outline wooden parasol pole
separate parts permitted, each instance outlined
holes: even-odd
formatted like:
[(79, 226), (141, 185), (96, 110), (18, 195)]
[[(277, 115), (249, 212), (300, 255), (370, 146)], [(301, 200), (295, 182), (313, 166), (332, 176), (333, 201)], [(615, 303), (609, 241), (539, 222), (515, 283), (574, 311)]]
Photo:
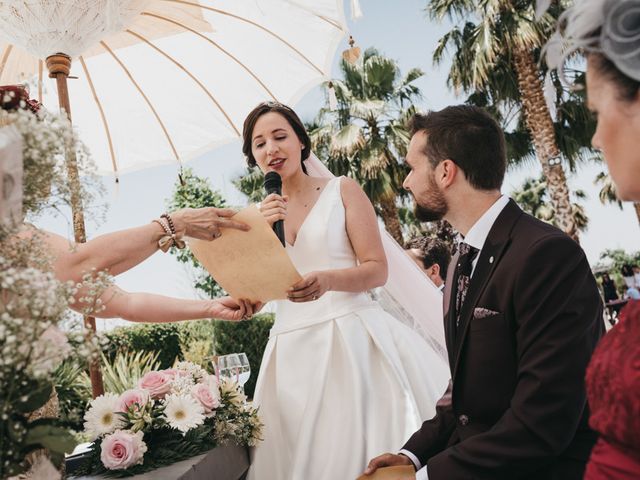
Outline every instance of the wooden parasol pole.
[[(75, 239), (76, 243), (86, 243), (86, 234), (81, 193), (81, 188), (75, 151), (71, 148), (66, 151), (66, 163), (71, 189), (71, 204)], [(46, 64), (49, 71), (49, 78), (56, 78), (58, 96), (60, 109), (65, 112), (71, 122), (71, 113), (67, 81), (71, 66), (71, 59), (68, 55), (60, 53), (46, 57)], [(90, 376), (92, 388), (92, 393), (94, 398), (104, 393), (104, 388), (99, 361), (95, 360), (90, 363)], [(95, 317), (85, 316), (84, 321), (85, 328), (89, 329), (93, 336), (96, 332)]]

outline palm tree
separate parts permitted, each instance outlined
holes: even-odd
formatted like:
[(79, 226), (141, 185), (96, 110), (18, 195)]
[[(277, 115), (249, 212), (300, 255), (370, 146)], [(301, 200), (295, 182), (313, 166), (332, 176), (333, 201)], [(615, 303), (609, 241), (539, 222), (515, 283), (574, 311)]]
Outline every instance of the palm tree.
[[(623, 206), (622, 201), (618, 198), (615, 186), (609, 174), (604, 172), (600, 172), (595, 179), (594, 183), (601, 186), (601, 189), (599, 193), (599, 198), (602, 204), (616, 203), (621, 210)], [(640, 203), (633, 203), (638, 221), (640, 224)]]
[(335, 175), (347, 175), (359, 182), (383, 220), (388, 231), (399, 243), (403, 243), (402, 230), (398, 215), (397, 197), (406, 195), (401, 186), (407, 170), (401, 159), (405, 156), (410, 138), (407, 128), (408, 119), (415, 111), (412, 102), (420, 97), (419, 89), (411, 83), (424, 74), (418, 69), (412, 69), (402, 78), (396, 62), (383, 56), (374, 49), (368, 49), (354, 65), (343, 60), (340, 65), (342, 79), (329, 81), (326, 86), (334, 89), (337, 100), (337, 109), (331, 109), (329, 99), (313, 123), (308, 126), (314, 150)]
[(247, 197), (249, 203), (258, 203), (264, 198), (264, 174), (256, 167), (247, 167), (247, 173), (233, 180), (232, 182), (237, 189)]
[(441, 20), (446, 17), (462, 23), (441, 38), (433, 56), (435, 63), (441, 63), (448, 48), (454, 51), (448, 80), (451, 87), (468, 93), (479, 92), (491, 98), (494, 103), (504, 102), (516, 116), (511, 122), (525, 126), (529, 133), (536, 155), (548, 184), (549, 193), (558, 226), (578, 242), (578, 230), (573, 218), (570, 197), (553, 120), (545, 99), (543, 74), (538, 64), (540, 48), (545, 44), (554, 28), (563, 1), (556, 2), (539, 20), (535, 18), (535, 0), (430, 0), (426, 9), (433, 19)]
[[(553, 225), (558, 226), (557, 221), (557, 217), (552, 206), (548, 200), (548, 192), (547, 183), (544, 177), (538, 179), (530, 178), (525, 179), (522, 185), (519, 189), (512, 192), (511, 196), (520, 206), (524, 210), (537, 218)], [(576, 190), (572, 193), (576, 199), (572, 204), (572, 220), (579, 231), (585, 231), (588, 225), (588, 218), (585, 213), (584, 208), (578, 201), (586, 198), (586, 194), (581, 190)]]

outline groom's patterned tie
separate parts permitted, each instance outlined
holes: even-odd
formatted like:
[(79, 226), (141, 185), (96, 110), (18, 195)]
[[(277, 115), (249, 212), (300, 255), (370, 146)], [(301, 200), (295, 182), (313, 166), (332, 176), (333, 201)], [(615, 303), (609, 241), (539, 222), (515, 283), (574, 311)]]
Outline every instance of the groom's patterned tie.
[(456, 293), (456, 329), (459, 325), (461, 309), (465, 299), (469, 285), (473, 261), (478, 254), (479, 250), (462, 241), (459, 245), (459, 254), (458, 263), (456, 267), (457, 288)]

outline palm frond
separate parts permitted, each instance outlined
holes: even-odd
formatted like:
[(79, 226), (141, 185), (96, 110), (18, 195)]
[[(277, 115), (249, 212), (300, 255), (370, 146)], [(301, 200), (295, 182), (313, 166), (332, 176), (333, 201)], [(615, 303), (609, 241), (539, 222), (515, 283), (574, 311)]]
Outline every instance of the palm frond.
[(604, 172), (600, 172), (596, 177), (593, 184), (601, 186), (599, 193), (599, 199), (602, 204), (616, 203), (621, 210), (623, 206), (621, 201), (618, 197), (616, 188), (610, 175)]
[(247, 197), (250, 203), (256, 203), (262, 200), (264, 193), (263, 187), (264, 177), (261, 171), (257, 168), (249, 168), (248, 173), (236, 179), (232, 180), (233, 185), (242, 193)]
[(120, 394), (128, 389), (134, 388), (138, 382), (146, 373), (159, 368), (160, 364), (158, 360), (159, 352), (133, 351), (129, 352), (117, 352), (113, 362), (102, 354), (101, 358), (102, 362), (102, 372), (105, 391), (113, 393)]
[(362, 130), (357, 124), (350, 124), (339, 130), (332, 138), (330, 146), (330, 150), (332, 154), (344, 154), (349, 155), (354, 153), (355, 151), (363, 146), (365, 142)]
[(387, 109), (387, 105), (384, 100), (372, 99), (367, 99), (363, 100), (355, 100), (351, 102), (349, 112), (352, 117), (358, 118), (366, 121), (370, 119), (379, 117), (385, 114)]

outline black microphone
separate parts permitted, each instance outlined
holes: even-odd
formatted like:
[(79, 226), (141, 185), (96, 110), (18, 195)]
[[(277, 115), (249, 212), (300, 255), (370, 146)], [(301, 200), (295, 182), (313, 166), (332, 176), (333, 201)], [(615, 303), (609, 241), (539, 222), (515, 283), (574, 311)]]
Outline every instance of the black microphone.
[[(266, 173), (264, 181), (264, 188), (267, 195), (274, 193), (281, 196), (282, 181), (280, 176), (276, 171), (271, 171)], [(273, 225), (272, 229), (284, 247), (285, 245), (284, 220), (277, 220)]]

